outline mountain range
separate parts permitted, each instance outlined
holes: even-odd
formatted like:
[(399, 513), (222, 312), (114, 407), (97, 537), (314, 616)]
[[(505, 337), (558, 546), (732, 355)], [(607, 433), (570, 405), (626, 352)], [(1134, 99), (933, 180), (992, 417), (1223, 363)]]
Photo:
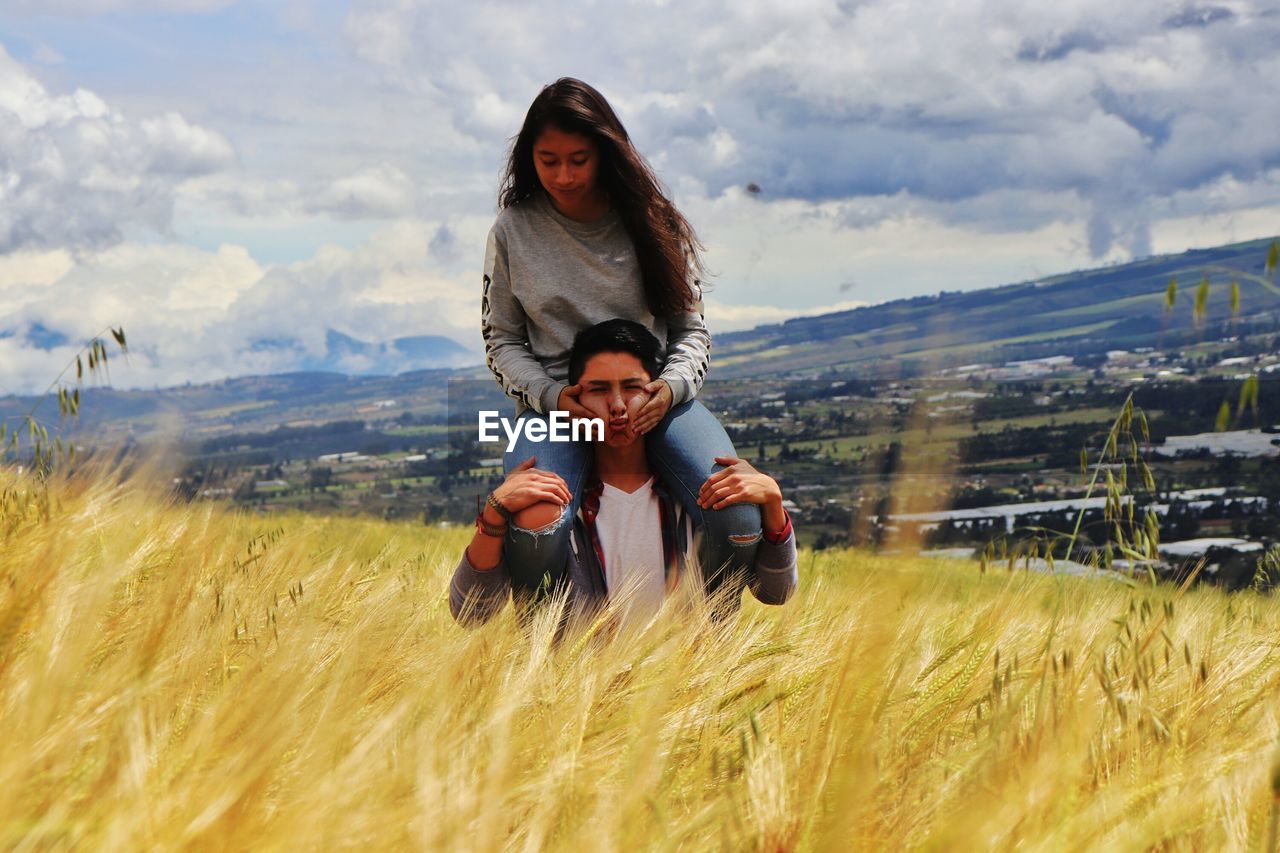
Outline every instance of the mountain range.
[[(980, 362), (998, 362), (1055, 355), (1075, 355), (1141, 347), (1179, 346), (1198, 341), (1228, 324), (1242, 333), (1269, 329), (1280, 319), (1280, 286), (1264, 269), (1273, 237), (1206, 249), (1199, 249), (993, 288), (903, 299), (846, 311), (801, 318), (716, 336), (711, 368), (716, 378), (803, 373), (834, 368), (881, 378)], [(1195, 310), (1199, 291), (1207, 280), (1202, 313)], [(1239, 303), (1233, 310), (1230, 284), (1238, 282)], [(1167, 304), (1170, 281), (1176, 282), (1172, 307)]]
[[(808, 376), (831, 372), (867, 378), (893, 378), (980, 362), (993, 364), (1056, 355), (1091, 355), (1119, 349), (1182, 347), (1226, 335), (1280, 332), (1280, 286), (1265, 268), (1272, 238), (1160, 256), (988, 289), (923, 296), (716, 335), (710, 380), (761, 376)], [(154, 390), (86, 389), (82, 417), (85, 428), (134, 433), (266, 429), (280, 425), (367, 418), (402, 412), (442, 412), (454, 380), (480, 380), (474, 387), (497, 391), (485, 368), (475, 364), (475, 356), (448, 338), (424, 336), (369, 343), (330, 329), (325, 355), (307, 364), (307, 372), (227, 379), (217, 382)], [(25, 414), (36, 402), (35, 398), (0, 397), (0, 420)], [(27, 329), (49, 347), (61, 343), (50, 329)], [(263, 346), (293, 346), (287, 339), (259, 342)]]

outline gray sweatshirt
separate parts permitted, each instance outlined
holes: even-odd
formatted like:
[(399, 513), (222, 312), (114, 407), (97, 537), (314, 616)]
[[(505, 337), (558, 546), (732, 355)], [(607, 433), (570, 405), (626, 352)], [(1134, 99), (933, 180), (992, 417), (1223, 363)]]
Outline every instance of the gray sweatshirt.
[(567, 385), (569, 352), (577, 332), (609, 319), (625, 318), (645, 325), (664, 346), (665, 360), (660, 377), (671, 385), (674, 406), (693, 398), (701, 386), (709, 365), (710, 336), (705, 326), (700, 300), (693, 310), (673, 318), (657, 318), (648, 309), (634, 246), (619, 216), (613, 211), (597, 222), (579, 223), (557, 212), (545, 195), (541, 193), (501, 212), (490, 232), (486, 251), (482, 305), (482, 331), (488, 365), (507, 395), (519, 401), (521, 410), (530, 407), (543, 414), (556, 409), (560, 393)]

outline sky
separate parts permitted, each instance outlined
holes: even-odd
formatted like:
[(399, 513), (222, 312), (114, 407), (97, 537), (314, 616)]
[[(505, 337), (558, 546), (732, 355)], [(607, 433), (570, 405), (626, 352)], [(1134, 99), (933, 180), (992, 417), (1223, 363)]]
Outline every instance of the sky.
[(712, 333), (908, 296), (991, 286), (1280, 232), (1280, 11), (1277, 0), (1077, 2), (848, 0), (443, 2), (423, 0), (7, 0), (0, 8), (0, 393), (45, 388), (84, 340), (110, 325), (126, 328), (132, 353), (111, 377), (118, 387), (151, 387), (297, 369), (324, 354), (329, 330), (372, 343), (419, 335), (446, 335), (480, 359), (479, 273), (506, 149), (538, 88), (560, 76), (579, 76), (604, 92), (703, 240), (713, 275), (705, 309)]

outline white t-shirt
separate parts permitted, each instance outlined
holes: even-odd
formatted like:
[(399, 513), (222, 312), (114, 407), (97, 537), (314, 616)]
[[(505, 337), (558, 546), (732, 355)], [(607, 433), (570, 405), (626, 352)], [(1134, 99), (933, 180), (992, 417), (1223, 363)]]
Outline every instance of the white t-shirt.
[(610, 600), (621, 612), (624, 623), (642, 624), (648, 622), (660, 609), (666, 594), (659, 498), (653, 489), (655, 478), (651, 478), (643, 485), (630, 493), (604, 483), (595, 526), (605, 563), (605, 577)]

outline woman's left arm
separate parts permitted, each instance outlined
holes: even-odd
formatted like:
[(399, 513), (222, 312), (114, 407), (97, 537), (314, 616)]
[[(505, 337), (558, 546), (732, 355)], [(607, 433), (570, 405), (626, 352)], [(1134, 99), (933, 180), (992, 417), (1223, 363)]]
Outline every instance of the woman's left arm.
[(667, 319), (666, 361), (658, 378), (646, 385), (646, 390), (652, 395), (635, 417), (635, 430), (643, 435), (656, 427), (670, 408), (693, 399), (700, 389), (708, 369), (711, 337), (705, 325), (701, 298), (691, 310)]
[(705, 323), (703, 304), (699, 291), (699, 298), (688, 311), (668, 319), (667, 334), (666, 361), (659, 377), (667, 382), (672, 392), (672, 406), (678, 405), (694, 398), (700, 389), (709, 368), (711, 337)]

